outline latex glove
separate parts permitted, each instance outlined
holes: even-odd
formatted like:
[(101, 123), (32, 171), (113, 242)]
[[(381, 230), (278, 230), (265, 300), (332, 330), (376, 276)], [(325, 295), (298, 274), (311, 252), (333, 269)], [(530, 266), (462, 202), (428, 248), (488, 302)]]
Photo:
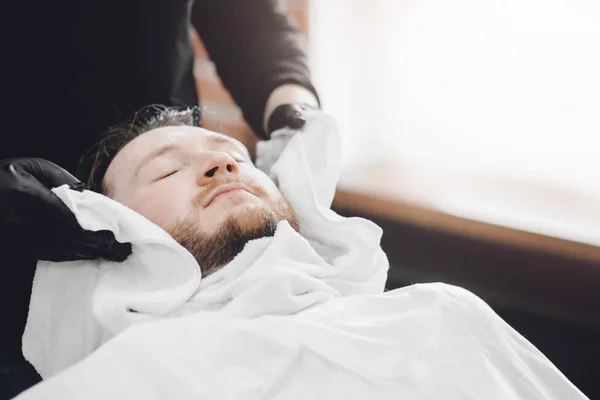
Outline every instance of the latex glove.
[(102, 258), (113, 261), (124, 261), (131, 253), (131, 244), (118, 242), (111, 231), (88, 231), (81, 228), (72, 212), (50, 189), (67, 184), (74, 190), (83, 191), (84, 185), (64, 169), (46, 160), (34, 158), (0, 159), (0, 246), (3, 250), (24, 258), (52, 261), (70, 261)]
[(255, 166), (268, 175), (269, 175), (272, 166), (274, 165), (292, 137), (303, 128), (309, 118), (319, 111), (313, 107), (305, 104), (291, 103), (293, 104), (282, 104), (275, 109), (269, 118), (267, 136), (270, 138), (266, 141), (257, 142)]
[(292, 130), (300, 130), (305, 124), (310, 115), (316, 111), (316, 108), (306, 104), (298, 103), (289, 103), (287, 104), (282, 104), (275, 108), (269, 118), (267, 125), (267, 136), (271, 139), (274, 132), (284, 128), (288, 128)]

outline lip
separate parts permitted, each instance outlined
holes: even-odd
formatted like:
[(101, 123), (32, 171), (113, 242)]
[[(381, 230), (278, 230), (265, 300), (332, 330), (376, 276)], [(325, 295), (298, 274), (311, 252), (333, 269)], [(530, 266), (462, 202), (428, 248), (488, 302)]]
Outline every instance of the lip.
[(211, 205), (214, 200), (219, 196), (226, 193), (230, 192), (234, 190), (243, 190), (247, 192), (252, 194), (252, 192), (249, 188), (244, 185), (236, 183), (230, 184), (224, 184), (217, 187), (217, 189), (212, 192), (208, 198), (208, 200), (205, 205), (205, 208)]

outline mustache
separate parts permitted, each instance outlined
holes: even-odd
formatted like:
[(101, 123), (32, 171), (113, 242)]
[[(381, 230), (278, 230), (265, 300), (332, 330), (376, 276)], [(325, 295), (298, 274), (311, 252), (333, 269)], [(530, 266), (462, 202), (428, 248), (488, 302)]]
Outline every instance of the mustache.
[(209, 197), (219, 186), (227, 184), (239, 184), (243, 185), (247, 187), (257, 196), (266, 196), (267, 194), (265, 189), (250, 179), (245, 177), (240, 177), (233, 179), (226, 179), (214, 180), (204, 187), (202, 191), (193, 198), (192, 203), (195, 207), (199, 207), (206, 203)]

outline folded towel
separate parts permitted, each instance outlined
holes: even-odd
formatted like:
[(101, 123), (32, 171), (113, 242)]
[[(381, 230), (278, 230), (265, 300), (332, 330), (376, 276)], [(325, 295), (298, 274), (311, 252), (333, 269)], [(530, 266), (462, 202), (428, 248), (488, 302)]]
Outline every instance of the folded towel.
[(387, 259), (380, 247), (381, 229), (366, 219), (341, 217), (330, 209), (340, 172), (339, 135), (332, 120), (316, 110), (300, 132), (280, 130), (277, 140), (258, 143), (256, 164), (273, 178), (298, 215), (300, 226), (300, 235), (285, 221), (279, 224), (274, 236), (249, 242), (241, 253), (224, 268), (203, 279), (196, 261), (188, 251), (177, 243), (162, 229), (126, 207), (104, 196), (90, 191), (76, 192), (64, 186), (53, 190), (74, 213), (82, 228), (90, 230), (110, 229), (118, 240), (132, 243), (133, 253), (124, 263), (115, 263), (101, 260), (61, 263), (39, 262), (34, 279), (28, 319), (23, 338), (23, 353), (44, 379), (80, 361), (114, 336), (134, 324), (160, 318), (172, 318), (191, 313), (219, 311), (220, 318), (253, 317), (270, 314), (289, 315), (335, 298), (357, 294), (375, 294), (383, 292), (388, 266)]

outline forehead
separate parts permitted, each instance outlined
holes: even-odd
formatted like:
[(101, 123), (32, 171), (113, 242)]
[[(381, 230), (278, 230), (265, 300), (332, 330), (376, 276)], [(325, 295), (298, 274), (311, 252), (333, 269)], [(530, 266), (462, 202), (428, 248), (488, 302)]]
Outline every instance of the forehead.
[(171, 126), (167, 127), (157, 128), (142, 134), (134, 139), (126, 145), (119, 151), (112, 161), (106, 173), (106, 178), (110, 180), (115, 170), (131, 170), (141, 163), (144, 159), (154, 152), (167, 146), (183, 151), (189, 151), (195, 148), (204, 149), (213, 149), (223, 147), (233, 148), (247, 155), (247, 150), (243, 144), (237, 140), (228, 136), (201, 128), (190, 126)]

